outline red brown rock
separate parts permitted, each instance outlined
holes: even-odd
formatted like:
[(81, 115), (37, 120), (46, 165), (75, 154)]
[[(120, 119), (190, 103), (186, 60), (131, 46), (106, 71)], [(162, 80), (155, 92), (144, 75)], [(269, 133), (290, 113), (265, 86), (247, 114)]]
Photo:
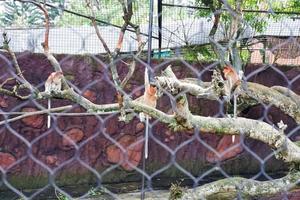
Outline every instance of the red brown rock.
[(12, 164), (16, 162), (16, 158), (12, 155), (8, 153), (6, 153), (0, 152), (0, 167), (4, 169), (8, 169), (8, 167), (12, 165)]
[(56, 155), (49, 155), (47, 156), (46, 157), (46, 163), (49, 165), (57, 165), (58, 163), (57, 164), (58, 159)]
[(107, 157), (109, 162), (114, 163), (119, 163), (125, 170), (130, 171), (134, 169), (140, 162), (142, 155), (142, 151), (143, 143), (141, 142), (136, 142), (140, 140), (135, 137), (130, 135), (125, 135), (119, 139), (118, 142), (125, 150), (125, 152), (122, 151), (118, 146), (114, 145), (114, 144), (107, 147), (106, 151)]
[[(32, 115), (34, 116), (29, 116), (24, 118), (21, 120), (25, 125), (35, 128), (41, 128), (43, 126), (44, 122), (44, 116), (42, 115)], [(29, 108), (24, 108), (23, 107), (22, 112), (34, 112), (39, 111), (35, 108), (27, 107)]]
[(172, 132), (170, 130), (166, 130), (168, 131), (165, 131), (165, 135), (170, 136), (172, 135)]
[[(210, 150), (207, 154), (206, 152), (206, 160), (211, 163), (215, 163), (215, 162), (228, 160), (228, 159), (236, 157), (239, 154), (243, 152), (243, 148), (240, 143), (240, 136), (235, 136), (235, 141), (236, 142), (232, 143), (232, 136), (223, 136), (221, 140), (219, 142), (216, 150), (218, 153), (220, 157), (219, 157), (214, 153), (211, 151)], [(230, 147), (230, 151), (229, 149)]]
[(95, 103), (97, 99), (97, 97), (96, 93), (90, 90), (86, 90), (83, 94), (83, 96), (92, 102)]
[(69, 130), (68, 130), (65, 135), (69, 137), (68, 138), (64, 137), (62, 143), (65, 148), (70, 148), (74, 147), (71, 142), (70, 140), (73, 140), (74, 143), (78, 143), (83, 139), (84, 135), (83, 131), (81, 129), (77, 128), (73, 128)]
[(136, 129), (136, 133), (143, 131), (145, 126), (144, 123), (140, 122), (138, 124), (137, 122)]
[(170, 140), (175, 140), (175, 135), (171, 135), (170, 138)]
[(114, 119), (110, 119), (106, 121), (105, 124), (105, 132), (111, 135), (116, 133), (116, 131), (117, 133), (119, 129), (118, 124), (115, 123)]

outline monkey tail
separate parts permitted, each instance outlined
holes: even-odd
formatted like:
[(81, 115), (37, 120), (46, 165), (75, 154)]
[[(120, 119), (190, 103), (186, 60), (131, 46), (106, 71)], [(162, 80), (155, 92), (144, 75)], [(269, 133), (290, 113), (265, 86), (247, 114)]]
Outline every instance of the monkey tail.
[[(234, 118), (238, 117), (237, 116), (237, 93), (236, 95), (234, 92), (233, 97), (234, 103), (233, 101), (234, 105)], [(235, 135), (233, 135), (232, 138), (232, 143), (236, 142), (235, 141)]]
[(149, 116), (146, 115), (145, 128), (145, 147), (144, 151), (145, 155), (145, 159), (149, 158), (148, 157), (148, 155), (149, 145), (148, 147), (149, 143)]
[(232, 143), (236, 142), (235, 141), (235, 135), (233, 135), (232, 138)]
[(145, 122), (146, 116), (145, 114), (141, 112), (140, 114), (139, 112), (139, 116), (140, 122)]
[[(47, 119), (47, 128), (49, 129), (51, 126), (51, 118), (50, 114), (48, 114)], [(48, 110), (52, 109), (51, 108), (51, 100), (49, 97), (48, 102)]]

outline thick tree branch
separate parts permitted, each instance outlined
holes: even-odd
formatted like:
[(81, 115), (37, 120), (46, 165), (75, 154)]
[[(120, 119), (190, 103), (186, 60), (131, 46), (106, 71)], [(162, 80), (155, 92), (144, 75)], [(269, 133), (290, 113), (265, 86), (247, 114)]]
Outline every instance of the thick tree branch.
[(286, 96), (291, 98), (298, 106), (299, 110), (300, 108), (300, 96), (295, 93), (291, 90), (285, 87), (281, 86), (272, 86), (271, 88), (277, 91)]
[(216, 96), (211, 86), (205, 87), (198, 85), (200, 84), (194, 84), (196, 83), (189, 79), (181, 80), (176, 79), (165, 77), (167, 76), (158, 76), (154, 78), (156, 78), (157, 82), (160, 86), (162, 88), (174, 95), (178, 94), (182, 91), (186, 91), (186, 92), (199, 98), (205, 98), (209, 99), (214, 100), (218, 99), (218, 96)]
[[(279, 158), (287, 162), (300, 162), (300, 148), (288, 139), (281, 130), (276, 129), (272, 126), (264, 122), (245, 118), (217, 118), (198, 116), (189, 114), (189, 115), (184, 117), (189, 121), (185, 122), (189, 124), (193, 127), (198, 129), (202, 132), (208, 132), (223, 135), (244, 135), (247, 137), (261, 141), (267, 144), (272, 148), (278, 151), (276, 155)], [(71, 89), (53, 93), (54, 97), (68, 99), (82, 106), (89, 112), (95, 112), (101, 114), (106, 114), (104, 113), (119, 110), (119, 104), (114, 104), (98, 105), (91, 102), (87, 99), (78, 94)], [(136, 112), (143, 112), (154, 118), (155, 118), (164, 123), (177, 130), (186, 128), (178, 120), (175, 115), (168, 115), (156, 109), (132, 100), (128, 100), (125, 103), (125, 108), (134, 110)], [(41, 93), (40, 98), (49, 98), (49, 95), (45, 93)]]
[(235, 199), (239, 195), (244, 199), (252, 199), (260, 197), (269, 197), (277, 194), (282, 192), (289, 191), (298, 187), (297, 185), (299, 182), (300, 176), (300, 172), (295, 172), (289, 174), (282, 178), (269, 181), (259, 181), (243, 178), (236, 177), (224, 179), (210, 183), (204, 185), (193, 189), (184, 190), (181, 198), (180, 199), (184, 200), (207, 199)]
[[(244, 109), (250, 106), (256, 105), (262, 103), (269, 105), (273, 105), (281, 110), (285, 113), (292, 117), (300, 125), (300, 111), (299, 107), (300, 97), (296, 94), (288, 89), (281, 86), (274, 86), (270, 88), (260, 84), (249, 82), (246, 83), (241, 85), (235, 89), (239, 89), (240, 93), (238, 98), (240, 103), (239, 108)], [(221, 98), (223, 92), (222, 83), (223, 80), (220, 74), (215, 74), (211, 83), (207, 82), (202, 82), (191, 78), (187, 79), (180, 80), (163, 76), (156, 77), (158, 84), (164, 89), (172, 94), (176, 95), (181, 91), (185, 91), (190, 94), (199, 98), (211, 99), (212, 100), (217, 100)]]
[[(174, 110), (176, 122), (186, 129), (191, 129), (193, 128), (191, 124), (190, 123), (189, 117), (191, 116), (191, 113), (189, 109), (188, 101), (186, 95), (187, 92), (174, 87), (169, 83), (171, 82), (167, 82), (167, 86), (169, 86), (171, 91), (173, 91), (172, 95), (177, 97), (175, 98), (176, 104), (172, 103), (175, 100), (171, 99), (170, 99), (172, 106), (173, 112)], [(178, 80), (171, 68), (171, 66), (168, 66), (164, 71), (163, 69), (162, 75), (163, 75), (170, 80), (174, 80), (174, 81), (178, 82)], [(173, 129), (178, 130), (175, 128), (179, 126), (177, 126)]]
[(299, 103), (298, 105), (299, 100), (298, 95), (293, 95), (294, 98), (292, 98), (283, 93), (278, 91), (278, 86), (272, 89), (268, 87), (255, 83), (248, 82), (246, 87), (241, 95), (241, 99), (247, 100), (247, 99), (251, 101), (253, 99), (257, 101), (257, 103), (259, 103), (263, 102), (264, 104), (273, 105), (281, 110), (285, 113), (292, 117), (299, 125), (300, 123), (300, 114)]
[(191, 118), (191, 124), (202, 132), (206, 132), (213, 133), (221, 135), (243, 135), (247, 137), (261, 141), (267, 144), (272, 148), (279, 151), (276, 156), (281, 159), (287, 162), (300, 162), (300, 148), (295, 144), (288, 139), (281, 130), (277, 130), (272, 126), (264, 122), (259, 121), (240, 117), (236, 118), (215, 118), (198, 116), (194, 116)]
[[(208, 132), (223, 135), (244, 135), (247, 137), (261, 141), (267, 144), (274, 149), (278, 151), (277, 157), (287, 162), (300, 162), (300, 148), (286, 137), (283, 132), (264, 122), (243, 118), (217, 118), (189, 115), (188, 119), (190, 124), (195, 128), (199, 129), (202, 132)], [(58, 98), (68, 99), (82, 106), (89, 112), (95, 112), (101, 114), (107, 114), (105, 113), (119, 110), (119, 104), (114, 104), (98, 105), (91, 102), (85, 98), (71, 90), (66, 90), (52, 94)], [(126, 102), (126, 108), (132, 109), (136, 112), (143, 112), (154, 118), (155, 118), (162, 122), (167, 124), (172, 127), (181, 126), (178, 122), (175, 115), (168, 115), (156, 109), (140, 103), (138, 101), (131, 101)], [(40, 98), (49, 98), (49, 95), (45, 93), (41, 93)], [(47, 112), (47, 110), (43, 112)]]

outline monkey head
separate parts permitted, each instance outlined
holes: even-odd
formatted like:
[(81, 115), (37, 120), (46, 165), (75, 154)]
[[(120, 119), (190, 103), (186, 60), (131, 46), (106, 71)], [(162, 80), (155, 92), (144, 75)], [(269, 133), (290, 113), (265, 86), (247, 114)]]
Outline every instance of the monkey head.
[(157, 91), (157, 89), (156, 85), (152, 84), (150, 84), (149, 89), (149, 94), (152, 95), (156, 95)]
[(230, 73), (235, 72), (233, 68), (227, 65), (223, 68), (223, 72), (224, 76), (225, 76)]

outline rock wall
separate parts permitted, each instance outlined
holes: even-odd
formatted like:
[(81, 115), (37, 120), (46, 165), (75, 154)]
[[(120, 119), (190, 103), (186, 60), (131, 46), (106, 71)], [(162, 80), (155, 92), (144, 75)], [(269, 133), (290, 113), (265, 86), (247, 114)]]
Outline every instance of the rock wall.
[[(102, 177), (102, 183), (109, 184), (117, 183), (136, 182), (141, 181), (141, 174), (134, 167), (142, 168), (142, 158), (144, 125), (136, 118), (128, 124), (118, 121), (118, 114), (103, 116), (54, 116), (51, 129), (47, 129), (45, 115), (32, 116), (5, 125), (0, 128), (0, 166), (7, 171), (7, 179), (14, 187), (26, 189), (39, 188), (48, 184), (48, 171), (53, 170), (56, 184), (64, 186), (87, 184), (95, 184), (97, 173)], [(260, 166), (261, 162), (254, 154), (264, 161), (264, 169), (268, 175), (275, 178), (281, 175), (287, 168), (282, 162), (268, 156), (273, 152), (263, 143), (249, 139), (245, 139), (244, 146), (239, 145), (239, 137), (233, 145), (230, 137), (221, 137), (206, 133), (201, 133), (198, 138), (194, 136), (193, 131), (187, 132), (172, 132), (164, 125), (152, 119), (152, 132), (150, 140), (150, 151), (149, 158), (146, 163), (147, 173), (152, 175), (153, 187), (167, 186), (172, 181), (183, 178), (190, 184), (192, 175), (197, 177), (213, 167), (218, 160), (224, 161), (219, 165), (224, 172), (230, 175), (239, 175), (250, 177), (257, 175), (261, 170)], [(97, 56), (83, 56), (57, 55), (58, 59), (68, 80), (72, 82), (73, 86), (92, 102), (100, 104), (116, 102), (115, 91), (104, 59)], [(277, 85), (289, 86), (295, 92), (300, 94), (300, 78), (296, 79), (300, 72), (299, 68), (282, 66), (268, 67), (264, 71), (261, 65), (247, 65), (246, 70), (246, 75), (250, 75), (249, 81), (257, 82), (268, 86)], [(43, 55), (26, 53), (18, 54), (18, 60), (26, 78), (33, 84), (43, 90), (44, 81), (53, 70)], [(266, 107), (259, 105), (244, 111), (242, 116), (253, 119), (259, 119), (275, 124), (281, 120), (288, 125), (287, 132), (292, 140), (299, 140), (299, 130), (296, 130), (297, 125), (291, 118), (272, 106)], [(205, 81), (210, 81), (213, 66), (206, 64), (189, 64), (179, 61), (160, 61), (154, 60), (153, 68), (157, 74), (167, 65), (172, 64), (174, 71), (178, 78), (191, 77), (196, 77), (196, 72), (200, 72), (200, 78)], [(36, 111), (41, 106), (46, 107), (47, 101), (21, 101), (11, 97), (0, 95), (0, 112)], [(193, 113), (208, 116), (222, 117), (219, 102), (189, 97), (189, 102)], [(126, 91), (131, 94), (133, 98), (142, 95), (142, 90), (144, 67), (142, 63), (138, 63), (136, 72), (126, 87)], [(0, 83), (10, 76), (13, 69), (4, 58), (10, 58), (3, 53), (0, 62)], [(158, 101), (158, 109), (170, 113), (170, 101), (165, 95)], [(201, 179), (199, 183), (205, 182), (224, 177), (224, 173), (216, 171)], [(54, 99), (51, 106), (56, 107), (71, 104), (66, 100)], [(127, 70), (126, 64), (119, 62), (118, 67), (123, 78)], [(69, 112), (84, 112), (83, 108), (75, 105)], [(211, 150), (212, 148), (224, 155), (217, 157)], [(179, 165), (181, 169), (172, 164), (172, 159)], [(10, 81), (7, 86), (12, 86), (14, 82)], [(4, 115), (0, 115), (0, 120), (4, 120)], [(262, 179), (267, 178), (261, 174)]]

